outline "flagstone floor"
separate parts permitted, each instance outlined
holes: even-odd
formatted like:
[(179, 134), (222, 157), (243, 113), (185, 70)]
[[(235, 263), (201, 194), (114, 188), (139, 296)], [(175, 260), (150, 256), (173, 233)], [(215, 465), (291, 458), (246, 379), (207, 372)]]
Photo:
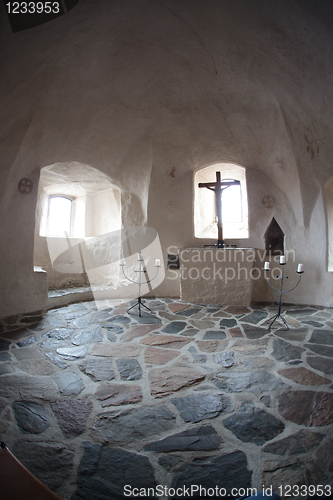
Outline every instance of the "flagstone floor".
[[(246, 495), (246, 488), (269, 488), (285, 498), (328, 498), (333, 484), (333, 309), (299, 306), (285, 306), (284, 316), (291, 328), (287, 332), (276, 322), (270, 332), (265, 321), (277, 311), (274, 305), (248, 307), (187, 304), (172, 299), (147, 299), (145, 303), (154, 311), (139, 317), (135, 308), (125, 313), (131, 302), (84, 302), (38, 314), (13, 317), (0, 321), (0, 438), (32, 472), (65, 500), (119, 499), (132, 497), (169, 498), (219, 498), (224, 494), (238, 496)], [(244, 488), (237, 492), (231, 488)]]

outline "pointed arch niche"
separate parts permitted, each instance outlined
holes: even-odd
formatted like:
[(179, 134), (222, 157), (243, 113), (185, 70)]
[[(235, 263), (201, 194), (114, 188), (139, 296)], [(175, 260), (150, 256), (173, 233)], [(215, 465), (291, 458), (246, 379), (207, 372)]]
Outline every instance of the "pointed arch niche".
[[(42, 168), (40, 175), (36, 212), (34, 256), (34, 266), (42, 269), (48, 273), (48, 289), (55, 289), (88, 285), (86, 273), (69, 274), (56, 272), (52, 267), (47, 242), (48, 238), (67, 238), (69, 246), (73, 246), (79, 241), (86, 239), (103, 235), (121, 229), (121, 191), (106, 174), (90, 166), (76, 162), (58, 163)], [(96, 252), (103, 250), (96, 248)]]
[(273, 217), (266, 231), (264, 236), (265, 240), (265, 247), (267, 255), (284, 255), (284, 234), (280, 226), (277, 222), (275, 218)]
[(325, 197), (326, 208), (327, 218), (327, 230), (328, 252), (328, 258), (327, 269), (329, 272), (333, 272), (333, 177), (331, 177), (325, 185), (325, 191), (324, 189)]
[(241, 239), (248, 238), (249, 234), (248, 223), (248, 206), (246, 176), (246, 169), (238, 165), (229, 163), (217, 163), (198, 170), (194, 176), (194, 230), (196, 238), (217, 239), (217, 231), (215, 201), (215, 196), (213, 192), (208, 189), (203, 189), (198, 187), (198, 183), (216, 182), (216, 171), (221, 171), (221, 180), (234, 179), (240, 181), (240, 186), (234, 186), (224, 190), (222, 194), (222, 209), (223, 231), (223, 237), (229, 239)]

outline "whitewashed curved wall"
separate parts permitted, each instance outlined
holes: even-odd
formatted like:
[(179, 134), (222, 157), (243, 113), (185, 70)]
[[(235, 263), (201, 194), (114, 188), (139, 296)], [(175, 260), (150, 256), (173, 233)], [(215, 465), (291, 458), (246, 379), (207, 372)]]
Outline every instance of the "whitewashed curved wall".
[[(333, 275), (327, 271), (327, 232), (323, 184), (332, 176), (333, 143), (332, 139), (333, 93), (332, 82), (333, 40), (330, 2), (255, 0), (165, 0), (158, 2), (147, 0), (82, 0), (66, 15), (39, 27), (12, 34), (1, 3), (0, 52), (2, 105), (0, 111), (1, 138), (0, 151), (1, 232), (0, 255), (0, 316), (43, 308), (46, 303), (45, 276), (33, 272), (34, 219), (39, 173), (42, 167), (58, 162), (80, 162), (101, 170), (122, 188), (122, 218), (126, 225), (147, 224), (157, 230), (166, 255), (168, 247), (200, 246), (204, 243), (193, 238), (193, 172), (215, 162), (232, 162), (247, 168), (250, 226), (250, 238), (236, 244), (264, 248), (263, 234), (274, 215), (286, 235), (286, 248), (295, 250), (298, 260), (304, 263), (306, 270), (302, 284), (290, 298), (293, 302), (333, 305)], [(178, 282), (167, 277), (155, 292), (163, 295), (178, 295)], [(24, 176), (35, 182), (32, 193), (24, 196), (18, 192), (17, 183)], [(277, 199), (274, 208), (266, 210), (261, 201), (266, 194)]]

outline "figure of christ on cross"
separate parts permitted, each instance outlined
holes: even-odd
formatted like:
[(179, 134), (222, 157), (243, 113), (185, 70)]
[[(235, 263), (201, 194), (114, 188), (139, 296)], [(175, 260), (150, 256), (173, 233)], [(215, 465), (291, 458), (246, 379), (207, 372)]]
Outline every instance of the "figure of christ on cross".
[(222, 211), (222, 191), (233, 185), (240, 185), (240, 180), (228, 179), (221, 181), (221, 173), (216, 171), (216, 182), (200, 183), (198, 185), (199, 188), (206, 188), (214, 191), (215, 195), (215, 200), (217, 220), (218, 231), (218, 235), (217, 248), (224, 248), (223, 234)]

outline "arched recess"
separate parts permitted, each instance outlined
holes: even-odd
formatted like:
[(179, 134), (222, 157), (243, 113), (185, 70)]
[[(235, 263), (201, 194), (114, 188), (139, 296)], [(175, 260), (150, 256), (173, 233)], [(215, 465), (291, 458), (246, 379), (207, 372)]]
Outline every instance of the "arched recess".
[(328, 259), (327, 267), (328, 271), (333, 272), (333, 177), (331, 177), (325, 185), (325, 189), (324, 191), (325, 195), (325, 199), (327, 219), (327, 231), (328, 253)]
[(222, 191), (222, 209), (223, 231), (223, 238), (236, 239), (241, 239), (248, 238), (249, 234), (248, 223), (248, 206), (246, 176), (246, 169), (238, 165), (227, 163), (217, 163), (198, 170), (194, 176), (194, 225), (195, 237), (200, 238), (217, 238), (216, 212), (215, 197), (214, 193), (208, 189), (199, 188), (198, 183), (216, 182), (216, 171), (221, 172), (221, 180), (232, 179), (240, 181), (240, 186), (230, 187)]
[[(76, 162), (58, 163), (42, 168), (40, 176), (36, 209), (36, 217), (34, 253), (34, 265), (41, 268), (47, 272), (49, 289), (56, 289), (89, 285), (86, 272), (68, 273), (59, 273), (52, 268), (52, 259), (50, 255), (50, 239), (53, 247), (58, 241), (66, 239), (68, 248), (73, 247), (84, 239), (91, 242), (96, 241), (96, 253), (105, 251), (101, 248), (97, 248), (98, 238), (92, 238), (121, 229), (121, 191), (106, 174), (90, 166)], [(70, 224), (64, 234), (57, 234), (50, 225), (55, 216), (51, 212), (51, 202), (56, 198), (70, 200)], [(109, 276), (112, 282), (112, 270)], [(101, 279), (105, 282), (106, 276)], [(59, 216), (61, 219), (61, 213), (59, 209)]]
[(266, 253), (273, 256), (276, 255), (284, 255), (284, 234), (280, 226), (277, 222), (275, 218), (273, 217), (266, 231), (264, 236), (265, 240), (265, 245)]

